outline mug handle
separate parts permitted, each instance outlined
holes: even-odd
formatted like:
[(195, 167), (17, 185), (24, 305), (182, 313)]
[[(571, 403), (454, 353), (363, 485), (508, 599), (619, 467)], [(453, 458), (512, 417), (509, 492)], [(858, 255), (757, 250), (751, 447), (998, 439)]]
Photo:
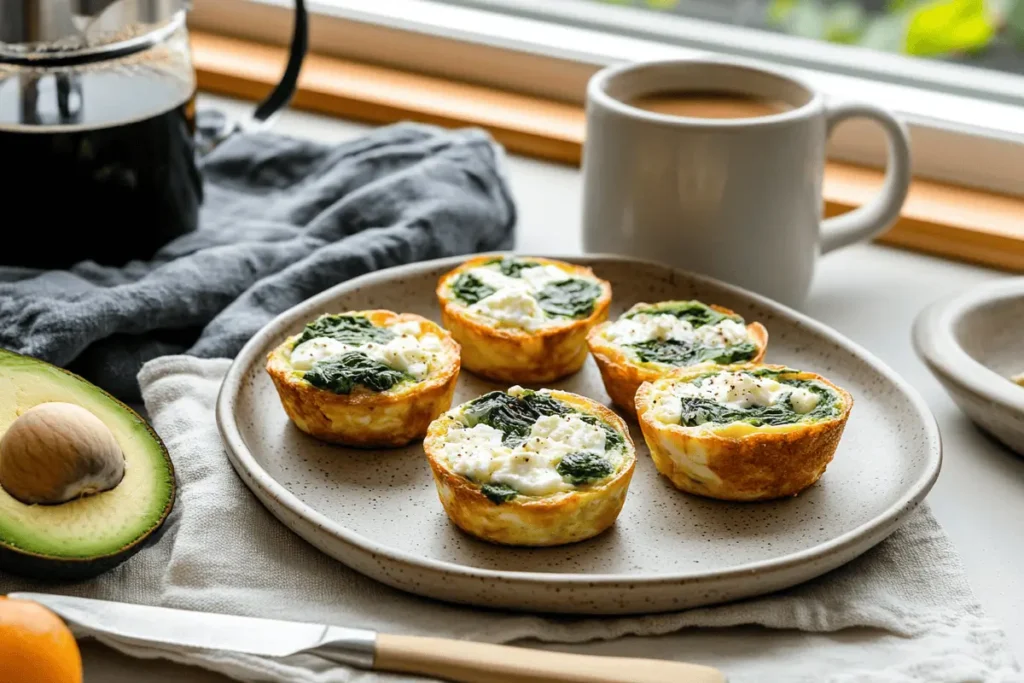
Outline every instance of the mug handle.
[(897, 219), (908, 192), (911, 176), (911, 167), (909, 135), (905, 125), (884, 109), (865, 103), (846, 103), (826, 108), (827, 136), (845, 119), (861, 117), (870, 119), (880, 124), (886, 133), (888, 144), (888, 162), (884, 183), (880, 193), (868, 203), (850, 212), (824, 220), (821, 224), (821, 250), (823, 254), (879, 235), (891, 226)]

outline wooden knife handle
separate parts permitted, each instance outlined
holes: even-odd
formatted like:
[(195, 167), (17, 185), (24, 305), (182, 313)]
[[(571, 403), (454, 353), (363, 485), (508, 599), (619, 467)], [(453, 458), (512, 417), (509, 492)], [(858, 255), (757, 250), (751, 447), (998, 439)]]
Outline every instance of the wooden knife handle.
[(648, 659), (581, 655), (448, 639), (378, 634), (374, 670), (431, 676), (462, 683), (725, 683), (725, 676), (715, 668), (686, 663)]

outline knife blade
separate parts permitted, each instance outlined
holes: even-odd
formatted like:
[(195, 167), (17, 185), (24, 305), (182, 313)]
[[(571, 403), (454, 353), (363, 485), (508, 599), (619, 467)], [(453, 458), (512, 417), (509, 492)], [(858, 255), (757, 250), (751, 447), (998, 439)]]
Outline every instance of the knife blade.
[(70, 623), (109, 640), (142, 645), (155, 649), (221, 650), (277, 658), (302, 653), (314, 654), (333, 662), (366, 669), (432, 676), (460, 683), (490, 683), (497, 681), (524, 683), (723, 683), (727, 680), (718, 669), (696, 664), (640, 658), (591, 656), (439, 638), (393, 635), (362, 629), (192, 611), (47, 594), (23, 592), (8, 594), (9, 598), (34, 601), (49, 608)]
[[(167, 645), (171, 647), (204, 650), (222, 650), (278, 658), (328, 647), (335, 654), (330, 659), (362, 668), (372, 668), (377, 633), (367, 630), (298, 622), (200, 612), (57, 595), (22, 592), (9, 594), (10, 598), (29, 600), (42, 604), (69, 622), (91, 631), (134, 643)], [(349, 649), (352, 656), (339, 659)]]

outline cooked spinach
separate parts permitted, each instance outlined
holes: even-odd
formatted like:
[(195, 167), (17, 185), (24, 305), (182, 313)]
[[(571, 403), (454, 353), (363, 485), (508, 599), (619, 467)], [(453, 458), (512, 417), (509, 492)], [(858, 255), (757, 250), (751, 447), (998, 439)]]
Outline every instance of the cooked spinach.
[(596, 416), (580, 413), (571, 407), (548, 394), (527, 390), (517, 397), (498, 391), (488, 393), (470, 402), (463, 411), (463, 417), (469, 428), (482, 423), (504, 432), (503, 444), (513, 448), (521, 443), (530, 433), (534, 424), (541, 416), (577, 414), (581, 420), (589, 424), (601, 427), (606, 433), (606, 450), (611, 450), (623, 446), (625, 441), (621, 433)]
[(499, 505), (515, 498), (518, 494), (517, 490), (505, 484), (485, 484), (481, 486), (481, 491), (494, 505)]
[(758, 349), (752, 342), (745, 342), (729, 346), (707, 346), (674, 339), (657, 339), (626, 345), (634, 350), (641, 362), (654, 362), (677, 366), (688, 366), (710, 361), (722, 365), (746, 361), (756, 356)]
[(349, 394), (355, 386), (360, 385), (377, 392), (384, 392), (410, 377), (406, 374), (391, 368), (359, 351), (353, 351), (317, 362), (302, 377), (311, 384), (337, 394)]
[(585, 484), (605, 478), (614, 472), (612, 464), (605, 458), (595, 453), (583, 451), (567, 454), (556, 467), (556, 471), (571, 484), (576, 485)]
[[(585, 422), (603, 428), (606, 433), (605, 448), (609, 450), (623, 446), (625, 437), (600, 419), (591, 415), (583, 414), (548, 394), (527, 390), (516, 396), (498, 391), (488, 393), (468, 403), (462, 413), (463, 420), (470, 429), (478, 424), (484, 424), (503, 432), (503, 444), (513, 449), (527, 438), (538, 419), (544, 416), (576, 414)], [(578, 484), (603, 478), (613, 471), (611, 464), (599, 455), (580, 451), (566, 456), (557, 467), (557, 471), (571, 483)], [(514, 498), (519, 492), (505, 484), (486, 484), (481, 486), (481, 492), (497, 505)]]
[(503, 275), (515, 278), (520, 278), (522, 270), (539, 266), (540, 263), (509, 257), (494, 259), (483, 265), (498, 265)]
[(832, 417), (839, 413), (840, 409), (840, 400), (838, 395), (833, 391), (819, 382), (813, 380), (795, 379), (781, 381), (784, 383), (811, 391), (819, 396), (819, 402), (813, 410), (806, 414), (814, 419), (822, 419)]
[(537, 293), (536, 298), (541, 308), (550, 315), (564, 317), (576, 318), (589, 316), (593, 312), (595, 300), (601, 296), (602, 292), (601, 288), (593, 282), (576, 278), (571, 278), (548, 284)]
[(538, 413), (538, 416), (557, 415), (562, 415), (574, 412), (572, 408), (566, 404), (548, 394), (525, 390), (521, 395), (520, 399), (527, 404), (530, 408)]
[(744, 320), (738, 316), (729, 316), (713, 309), (700, 301), (693, 300), (691, 301), (677, 301), (665, 302), (633, 311), (627, 314), (625, 318), (631, 318), (639, 314), (657, 315), (662, 314), (669, 314), (689, 322), (695, 329), (707, 325), (714, 325), (726, 319), (730, 319), (742, 324)]
[(468, 304), (473, 304), (493, 294), (497, 291), (495, 288), (485, 284), (477, 277), (469, 273), (461, 273), (455, 280), (451, 286), (453, 294), (459, 299)]
[(833, 417), (838, 413), (837, 396), (831, 390), (817, 382), (806, 380), (779, 380), (784, 384), (809, 390), (819, 395), (819, 401), (815, 408), (806, 413), (799, 413), (794, 410), (788, 394), (782, 401), (771, 406), (753, 406), (749, 408), (736, 408), (717, 403), (710, 399), (695, 397), (682, 397), (682, 410), (680, 423), (684, 426), (696, 426), (707, 423), (726, 424), (736, 422), (741, 422), (756, 426), (774, 426), (799, 423), (809, 423)]
[(560, 415), (572, 412), (570, 407), (548, 395), (530, 391), (523, 392), (519, 397), (495, 390), (470, 402), (463, 411), (463, 416), (469, 428), (482, 423), (503, 432), (503, 444), (513, 447), (528, 436), (535, 422), (541, 417), (547, 415)]
[[(731, 364), (749, 360), (756, 356), (758, 351), (756, 345), (748, 341), (739, 344), (726, 346), (722, 345), (708, 346), (675, 339), (655, 339), (626, 345), (634, 351), (641, 362), (654, 362), (683, 367), (708, 362), (719, 364)], [(699, 301), (670, 301), (632, 311), (624, 317), (631, 318), (639, 314), (658, 315), (673, 315), (688, 322), (695, 328), (718, 324), (727, 319), (743, 324), (743, 319), (738, 316), (729, 316), (713, 309)]]
[(345, 315), (324, 315), (306, 325), (295, 346), (311, 339), (324, 337), (334, 339), (346, 344), (357, 346), (371, 342), (384, 344), (398, 336), (389, 329), (375, 326), (370, 320), (363, 316)]
[(592, 425), (601, 427), (605, 431), (606, 435), (605, 447), (607, 451), (623, 446), (625, 442), (623, 435), (598, 417), (591, 415), (581, 414), (580, 419), (585, 422)]
[[(747, 374), (756, 377), (769, 377), (777, 381), (781, 381), (779, 378), (783, 375), (799, 374), (801, 371), (793, 368), (785, 367), (778, 368), (763, 367), (743, 371)], [(790, 383), (795, 384), (799, 382), (808, 382), (805, 380), (790, 380), (785, 383)], [(702, 379), (716, 373), (709, 373), (700, 377)]]
[(696, 397), (686, 397), (682, 399), (681, 425), (686, 426), (696, 426), (707, 423), (727, 424), (735, 422), (742, 422), (755, 426), (791, 424), (800, 420), (804, 416), (794, 413), (790, 406), (783, 403), (765, 407), (757, 406), (745, 409), (726, 406), (709, 399)]

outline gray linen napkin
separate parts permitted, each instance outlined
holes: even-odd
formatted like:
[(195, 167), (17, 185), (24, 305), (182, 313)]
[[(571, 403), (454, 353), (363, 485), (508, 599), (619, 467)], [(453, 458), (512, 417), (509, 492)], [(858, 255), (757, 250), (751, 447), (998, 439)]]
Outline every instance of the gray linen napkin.
[[(452, 131), (416, 124), (401, 124), (375, 130), (358, 140), (333, 146), (269, 133), (233, 136), (202, 160), (205, 197), (199, 230), (169, 243), (148, 262), (134, 261), (119, 269), (84, 261), (68, 271), (38, 271), (0, 266), (0, 346), (65, 366), (129, 402), (140, 398), (135, 376), (146, 360), (178, 352), (204, 357), (230, 357), (274, 315), (338, 283), (378, 269), (438, 257), (511, 247), (516, 212), (501, 170), (500, 150), (482, 130)], [(140, 216), (139, 231), (146, 230), (145, 216)]]
[[(854, 562), (819, 579), (781, 593), (728, 605), (668, 614), (621, 618), (547, 617), (476, 610), (424, 599), (380, 585), (318, 552), (278, 523), (245, 488), (228, 463), (214, 420), (215, 399), (229, 360), (171, 356), (149, 362), (139, 375), (147, 411), (174, 458), (180, 487), (177, 505), (163, 538), (122, 566), (92, 582), (56, 587), (0, 576), (0, 591), (39, 590), (191, 609), (365, 627), (383, 631), (504, 642), (527, 638), (559, 644), (688, 630), (670, 646), (646, 647), (646, 655), (712, 664), (724, 670), (732, 683), (774, 682), (827, 683), (1007, 683), (1021, 678), (1001, 630), (985, 615), (971, 593), (954, 548), (925, 507), (888, 540)], [(356, 672), (310, 656), (275, 661), (230, 653), (197, 653), (145, 647), (101, 637), (104, 643), (138, 658), (161, 657), (214, 670), (240, 680), (303, 683), (375, 682), (413, 680), (405, 677)], [(726, 628), (752, 624), (768, 628)]]

